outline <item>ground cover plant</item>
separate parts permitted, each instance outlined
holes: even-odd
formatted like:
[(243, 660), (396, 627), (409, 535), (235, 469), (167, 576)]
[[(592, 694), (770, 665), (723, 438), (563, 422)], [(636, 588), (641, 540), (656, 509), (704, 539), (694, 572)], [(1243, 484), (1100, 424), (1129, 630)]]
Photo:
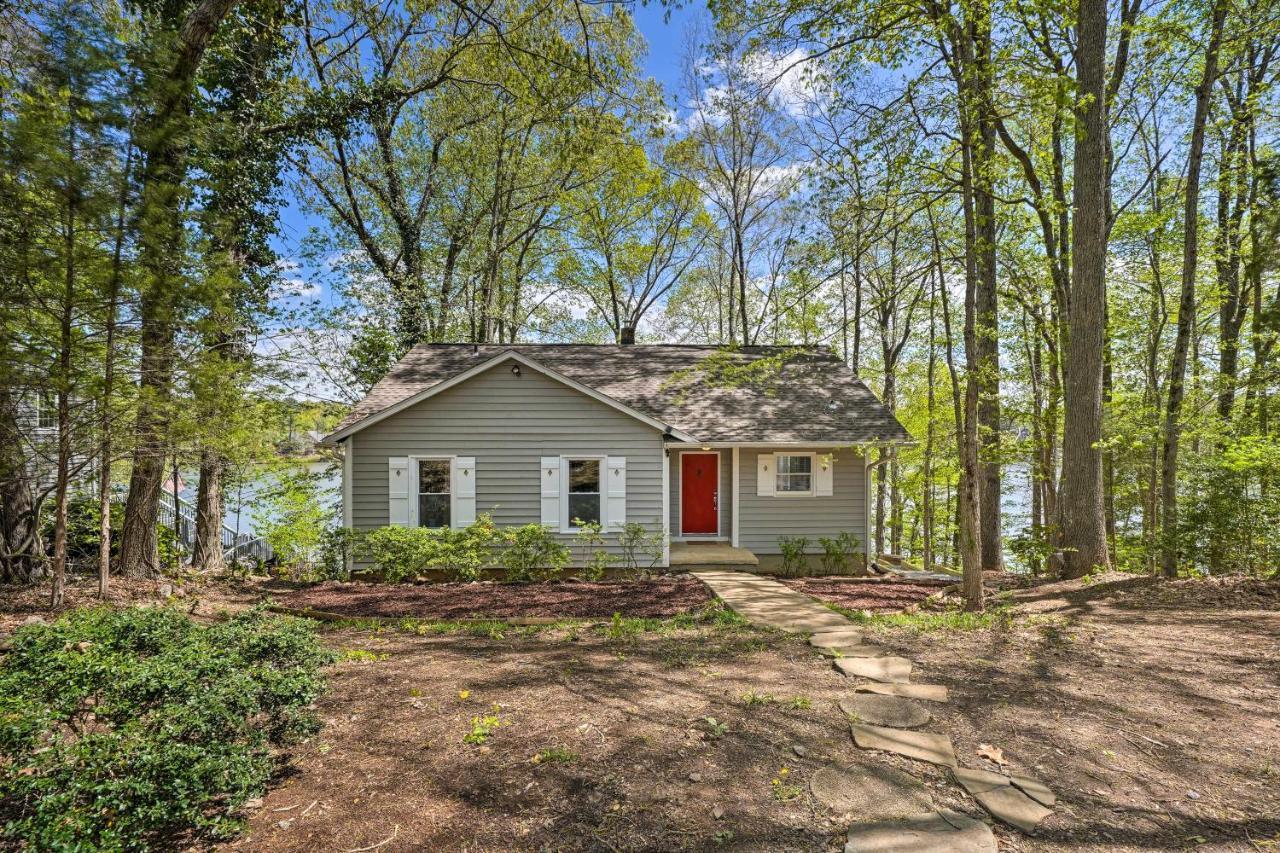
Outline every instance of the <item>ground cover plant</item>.
[(199, 625), (173, 608), (153, 607), (112, 610), (102, 608), (71, 611), (52, 624), (30, 624), (16, 632), (0, 665), (0, 821), (4, 838), (35, 849), (132, 850), (174, 845), (184, 839), (230, 837), (240, 826), (239, 808), (262, 793), (275, 767), (271, 749), (317, 731), (318, 721), (308, 709), (324, 690), (320, 668), (334, 659), (305, 622), (251, 610), (211, 626)]
[(636, 617), (667, 617), (698, 610), (713, 600), (705, 585), (689, 575), (680, 575), (630, 581), (565, 581), (530, 584), (508, 584), (488, 582), (414, 585), (326, 583), (277, 595), (276, 603), (295, 610), (315, 610), (355, 617), (406, 617), (440, 619), (546, 617), (610, 618), (615, 613)]

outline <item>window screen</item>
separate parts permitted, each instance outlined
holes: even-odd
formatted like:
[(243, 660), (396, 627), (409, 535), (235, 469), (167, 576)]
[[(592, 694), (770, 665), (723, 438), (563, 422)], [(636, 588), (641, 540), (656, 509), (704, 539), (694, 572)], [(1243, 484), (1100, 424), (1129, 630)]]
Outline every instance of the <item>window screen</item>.
[(813, 458), (808, 455), (778, 455), (776, 463), (776, 493), (808, 493), (812, 491), (812, 466)]
[(451, 488), (450, 471), (451, 465), (449, 460), (418, 460), (418, 525), (424, 527), (449, 527), (451, 523)]
[(592, 459), (572, 460), (568, 461), (568, 517), (572, 526), (577, 527), (584, 523), (601, 523), (601, 460)]

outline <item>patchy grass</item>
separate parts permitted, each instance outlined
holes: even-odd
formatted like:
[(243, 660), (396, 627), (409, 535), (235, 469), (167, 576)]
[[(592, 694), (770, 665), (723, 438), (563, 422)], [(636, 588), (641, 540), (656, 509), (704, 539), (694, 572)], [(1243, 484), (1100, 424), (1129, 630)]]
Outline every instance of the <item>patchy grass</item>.
[(578, 754), (569, 748), (562, 746), (542, 748), (529, 760), (532, 764), (555, 763), (570, 764), (578, 759)]
[(821, 602), (828, 608), (845, 616), (858, 625), (874, 629), (903, 629), (920, 633), (955, 631), (969, 631), (1007, 628), (1011, 623), (1010, 613), (1006, 605), (990, 607), (980, 613), (967, 612), (959, 609), (940, 611), (921, 611), (906, 613), (869, 613), (859, 610), (852, 610), (830, 602)]

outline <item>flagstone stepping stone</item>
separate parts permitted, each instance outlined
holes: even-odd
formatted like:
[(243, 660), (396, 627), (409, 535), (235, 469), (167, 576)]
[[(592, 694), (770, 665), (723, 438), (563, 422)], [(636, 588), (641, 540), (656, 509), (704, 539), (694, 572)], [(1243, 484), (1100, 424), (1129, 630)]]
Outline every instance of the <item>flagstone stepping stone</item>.
[(954, 777), (975, 799), (995, 817), (1029, 834), (1033, 832), (1038, 824), (1052, 814), (1052, 810), (1044, 807), (1038, 796), (1053, 796), (1046, 786), (1033, 779), (1021, 779), (1027, 786), (1037, 791), (1038, 797), (1034, 799), (1008, 775), (981, 769), (953, 768)]
[(810, 645), (816, 648), (826, 648), (860, 644), (863, 640), (864, 631), (858, 629), (850, 628), (827, 631), (813, 634), (809, 640)]
[(821, 654), (832, 657), (853, 657), (872, 658), (884, 656), (888, 654), (883, 648), (867, 644), (854, 645), (835, 647), (824, 647), (817, 649)]
[(912, 663), (904, 658), (893, 656), (872, 658), (836, 658), (833, 663), (845, 676), (856, 676), (886, 683), (904, 683), (909, 680), (912, 669)]
[(953, 768), (957, 768), (957, 762), (950, 738), (944, 734), (905, 730), (860, 723), (851, 723), (851, 733), (856, 744), (859, 748), (886, 751), (915, 759)]
[(947, 686), (940, 685), (905, 683), (891, 683), (867, 682), (854, 686), (855, 692), (880, 694), (945, 703), (949, 701)]
[(1030, 797), (1046, 807), (1052, 808), (1056, 803), (1056, 794), (1045, 785), (1034, 778), (1011, 775), (1010, 778), (1014, 785)]
[(915, 728), (927, 724), (932, 718), (930, 712), (911, 700), (900, 697), (863, 693), (845, 697), (838, 702), (841, 710), (853, 720), (864, 723), (901, 728)]
[(854, 824), (848, 831), (844, 853), (997, 853), (997, 844), (991, 829), (985, 823), (949, 810), (938, 811), (895, 821), (873, 821)]
[(843, 766), (829, 766), (819, 769), (810, 779), (810, 789), (817, 800), (837, 814), (853, 813), (864, 819), (884, 820), (915, 815), (930, 809), (932, 805), (928, 791), (921, 782), (909, 774), (892, 767), (872, 764), (856, 764)]

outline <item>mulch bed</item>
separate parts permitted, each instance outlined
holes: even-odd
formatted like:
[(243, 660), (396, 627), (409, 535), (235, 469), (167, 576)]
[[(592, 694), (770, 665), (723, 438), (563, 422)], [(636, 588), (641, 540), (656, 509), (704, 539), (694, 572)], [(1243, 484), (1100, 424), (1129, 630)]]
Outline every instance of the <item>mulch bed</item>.
[(876, 613), (898, 612), (922, 601), (930, 595), (939, 591), (939, 585), (932, 585), (887, 581), (854, 581), (825, 578), (799, 578), (781, 580), (788, 587), (821, 600), (853, 610), (864, 610)]
[(308, 609), (354, 617), (407, 617), (429, 619), (502, 618), (541, 617), (607, 618), (616, 613), (629, 617), (665, 618), (700, 609), (713, 599), (704, 584), (694, 578), (685, 575), (644, 580), (595, 582), (567, 581), (521, 584), (486, 583), (395, 584), (327, 583), (278, 596), (275, 601), (282, 607), (301, 610)]

